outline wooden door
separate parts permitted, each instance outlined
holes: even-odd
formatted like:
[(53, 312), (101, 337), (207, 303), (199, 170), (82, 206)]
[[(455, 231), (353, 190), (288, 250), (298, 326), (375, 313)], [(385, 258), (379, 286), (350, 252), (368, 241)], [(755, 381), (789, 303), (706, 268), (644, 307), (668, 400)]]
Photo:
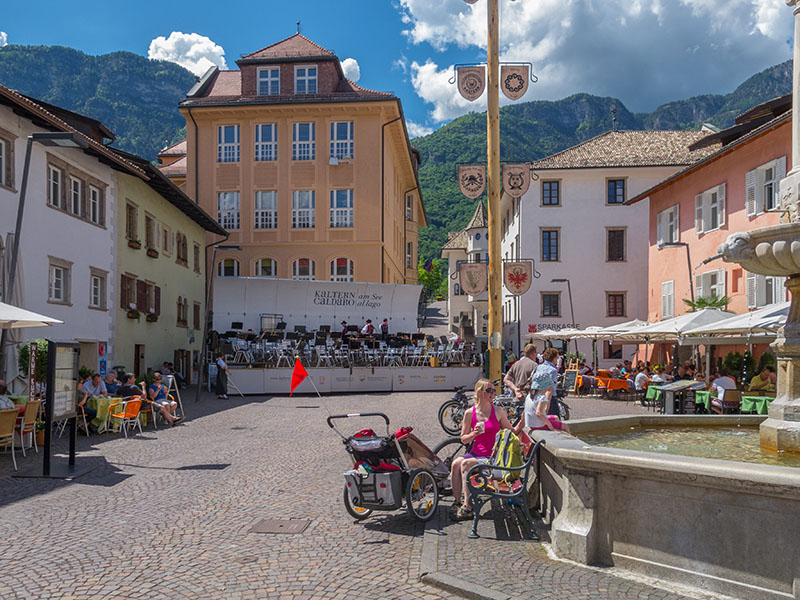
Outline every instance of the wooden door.
[(145, 345), (141, 344), (135, 344), (134, 361), (134, 372), (137, 376), (144, 375), (145, 367)]

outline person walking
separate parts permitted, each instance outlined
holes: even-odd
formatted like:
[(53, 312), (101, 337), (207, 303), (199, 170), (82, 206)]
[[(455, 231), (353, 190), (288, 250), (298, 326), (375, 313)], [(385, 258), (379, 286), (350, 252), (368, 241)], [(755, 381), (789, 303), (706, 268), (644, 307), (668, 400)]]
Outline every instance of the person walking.
[(215, 390), (219, 398), (224, 399), (228, 399), (227, 393), (228, 375), (228, 367), (224, 359), (224, 353), (218, 352), (216, 361), (217, 367), (217, 372), (215, 386)]

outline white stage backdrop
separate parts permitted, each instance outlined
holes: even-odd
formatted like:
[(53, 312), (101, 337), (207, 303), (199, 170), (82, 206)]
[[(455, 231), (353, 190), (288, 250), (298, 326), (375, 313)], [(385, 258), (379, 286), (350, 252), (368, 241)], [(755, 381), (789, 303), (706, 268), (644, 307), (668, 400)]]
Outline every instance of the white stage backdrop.
[(390, 333), (407, 332), (412, 333), (417, 331), (417, 309), (422, 286), (401, 284), (351, 283), (239, 277), (215, 277), (213, 296), (213, 328), (218, 331), (228, 331), (234, 322), (243, 322), (243, 329), (251, 329), (257, 332), (261, 330), (261, 315), (281, 314), (287, 325), (287, 330), (291, 331), (294, 325), (305, 325), (310, 331), (321, 325), (331, 325), (333, 330), (338, 330), (342, 320), (362, 328), (367, 318), (371, 319), (377, 331), (383, 318), (389, 318)]

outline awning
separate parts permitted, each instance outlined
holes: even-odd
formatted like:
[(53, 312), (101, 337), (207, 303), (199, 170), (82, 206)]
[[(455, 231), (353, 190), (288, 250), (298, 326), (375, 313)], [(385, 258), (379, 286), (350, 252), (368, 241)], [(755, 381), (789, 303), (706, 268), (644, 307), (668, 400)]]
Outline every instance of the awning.
[(655, 323), (646, 326), (633, 328), (627, 332), (615, 335), (615, 339), (626, 340), (635, 340), (646, 339), (651, 341), (683, 340), (689, 330), (721, 321), (735, 315), (730, 312), (707, 308)]
[(0, 329), (13, 329), (20, 328), (49, 326), (63, 323), (62, 321), (42, 315), (11, 305), (0, 302)]

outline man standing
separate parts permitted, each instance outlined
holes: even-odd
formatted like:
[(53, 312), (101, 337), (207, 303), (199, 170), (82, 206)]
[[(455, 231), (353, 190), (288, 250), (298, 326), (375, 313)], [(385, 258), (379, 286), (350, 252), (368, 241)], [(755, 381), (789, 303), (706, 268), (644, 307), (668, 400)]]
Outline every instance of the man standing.
[(518, 399), (523, 399), (530, 389), (530, 384), (531, 376), (537, 366), (536, 358), (537, 352), (535, 344), (527, 344), (523, 351), (524, 356), (513, 364), (506, 374), (503, 382), (515, 396)]
[(389, 332), (389, 327), (388, 320), (389, 319), (385, 318), (384, 319), (380, 326), (380, 330), (382, 337), (384, 341), (387, 339)]
[(218, 352), (216, 362), (217, 366), (216, 387), (216, 392), (219, 399), (227, 399), (228, 367), (224, 359), (224, 353)]

